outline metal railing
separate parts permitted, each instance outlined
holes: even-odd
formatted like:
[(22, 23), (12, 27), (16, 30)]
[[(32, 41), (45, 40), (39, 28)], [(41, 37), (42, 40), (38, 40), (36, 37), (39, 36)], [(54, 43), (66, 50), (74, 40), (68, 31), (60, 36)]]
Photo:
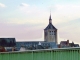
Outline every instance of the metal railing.
[(34, 50), (20, 51), (6, 52), (0, 52), (0, 60), (80, 60), (80, 48), (78, 47), (76, 48), (64, 48), (50, 49), (44, 49)]

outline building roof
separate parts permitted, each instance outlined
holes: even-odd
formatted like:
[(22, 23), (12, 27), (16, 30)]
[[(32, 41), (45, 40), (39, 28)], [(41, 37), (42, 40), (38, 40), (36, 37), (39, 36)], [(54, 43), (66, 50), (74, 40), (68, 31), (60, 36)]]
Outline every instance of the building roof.
[(57, 29), (53, 26), (51, 16), (51, 13), (49, 19), (49, 23), (48, 26), (43, 30), (53, 29)]
[(11, 47), (16, 45), (16, 41), (15, 38), (0, 38), (0, 46), (7, 47)]
[[(16, 46), (18, 49), (19, 50), (20, 49), (22, 45), (26, 47), (28, 49), (32, 50), (36, 49), (40, 49), (53, 48), (57, 48), (57, 46), (55, 42), (20, 42), (16, 42)], [(40, 45), (38, 44), (40, 43)]]
[(69, 40), (65, 41), (61, 41), (60, 43), (66, 43), (64, 44), (69, 43)]
[(69, 43), (70, 47), (79, 47), (79, 44)]
[(57, 30), (52, 24), (53, 23), (49, 23), (48, 25), (44, 30), (52, 29), (56, 29)]

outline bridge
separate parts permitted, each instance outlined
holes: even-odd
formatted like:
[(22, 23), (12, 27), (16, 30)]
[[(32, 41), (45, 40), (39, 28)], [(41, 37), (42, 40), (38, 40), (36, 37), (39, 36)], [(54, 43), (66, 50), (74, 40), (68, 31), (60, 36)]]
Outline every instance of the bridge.
[(80, 48), (78, 47), (75, 48), (75, 47), (71, 48), (63, 48), (49, 49), (35, 50), (19, 51), (7, 52), (0, 52), (0, 60), (80, 60)]

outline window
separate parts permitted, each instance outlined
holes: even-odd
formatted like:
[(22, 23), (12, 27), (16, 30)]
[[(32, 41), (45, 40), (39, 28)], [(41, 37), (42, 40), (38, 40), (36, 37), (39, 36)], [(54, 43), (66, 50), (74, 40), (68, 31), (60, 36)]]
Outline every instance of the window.
[(49, 31), (49, 32), (51, 36), (51, 31)]
[(49, 31), (50, 35), (54, 35), (54, 31)]

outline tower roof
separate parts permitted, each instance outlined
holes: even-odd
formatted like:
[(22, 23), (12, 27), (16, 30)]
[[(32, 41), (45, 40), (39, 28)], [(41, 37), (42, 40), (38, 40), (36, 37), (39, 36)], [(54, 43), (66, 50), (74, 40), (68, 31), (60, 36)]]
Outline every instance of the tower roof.
[(57, 29), (53, 26), (51, 16), (51, 13), (49, 18), (49, 22), (48, 26), (43, 30), (52, 29)]
[(50, 12), (49, 23), (52, 23), (51, 14)]
[(53, 20), (51, 18), (51, 13), (49, 19), (49, 20)]
[(43, 30), (53, 29), (57, 29), (51, 24), (53, 23), (49, 23), (48, 26)]

